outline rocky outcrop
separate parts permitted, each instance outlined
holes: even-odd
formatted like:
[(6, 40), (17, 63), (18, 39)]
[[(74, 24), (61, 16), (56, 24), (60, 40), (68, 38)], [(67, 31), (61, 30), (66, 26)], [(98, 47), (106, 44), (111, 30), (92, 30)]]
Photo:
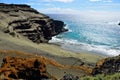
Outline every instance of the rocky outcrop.
[(96, 63), (96, 67), (93, 69), (92, 73), (93, 75), (100, 74), (110, 74), (118, 72), (120, 72), (120, 54), (119, 56), (110, 58), (108, 58), (101, 60), (100, 61)]
[(29, 6), (29, 5), (9, 4), (5, 4), (1, 3), (0, 6), (0, 28), (2, 28), (2, 29), (5, 33), (9, 33), (10, 35), (20, 37), (18, 36), (19, 34), (26, 37), (32, 41), (36, 43), (47, 42), (52, 39), (52, 37), (59, 34), (59, 33), (67, 31), (68, 30), (63, 27), (65, 26), (64, 22), (56, 20), (51, 19), (50, 17), (40, 13), (34, 9)]
[(117, 24), (120, 25), (120, 23)]
[(20, 79), (23, 80), (21, 79), (26, 80), (45, 80), (49, 79), (52, 80), (56, 80), (56, 78), (52, 76), (47, 72), (45, 63), (40, 59), (38, 58), (28, 58), (12, 57), (7, 57), (3, 59), (3, 63), (1, 68), (0, 69), (0, 75), (3, 75), (3, 80), (11, 80), (16, 79), (16, 80)]

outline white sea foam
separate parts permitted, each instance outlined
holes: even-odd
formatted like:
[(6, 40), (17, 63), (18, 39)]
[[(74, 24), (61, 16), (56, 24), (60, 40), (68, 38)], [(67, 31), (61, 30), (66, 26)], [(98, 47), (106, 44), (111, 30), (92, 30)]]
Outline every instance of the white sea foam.
[[(69, 29), (68, 33), (58, 35), (57, 37), (53, 37), (53, 39), (49, 42), (52, 43), (53, 43), (61, 45), (62, 48), (73, 51), (78, 52), (85, 51), (94, 53), (107, 55), (110, 56), (115, 56), (120, 54), (120, 45), (119, 41), (120, 41), (119, 37), (120, 31), (120, 26), (117, 24), (120, 22), (119, 19), (120, 17), (116, 15), (117, 16), (110, 17), (112, 16), (104, 17), (106, 16), (95, 18), (98, 16), (95, 16), (91, 18), (91, 16), (86, 18), (86, 16), (74, 15), (75, 16), (67, 15), (57, 15), (57, 19), (60, 19), (64, 21), (67, 25), (66, 24), (65, 28)], [(56, 17), (55, 14), (54, 17)], [(70, 39), (67, 39), (68, 38)]]
[(118, 25), (120, 21), (110, 21), (112, 22), (107, 22), (108, 25)]
[(120, 54), (120, 50), (108, 48), (103, 46), (104, 47), (98, 46), (97, 47), (93, 47), (89, 48), (91, 52), (96, 52), (97, 53), (106, 55), (111, 56), (116, 56)]
[(69, 25), (66, 25), (64, 28), (68, 29), (68, 32), (72, 32), (72, 31), (69, 27)]
[(70, 44), (70, 45), (74, 44), (78, 44), (78, 41), (76, 40), (72, 40), (62, 39), (56, 38), (56, 36), (52, 38), (53, 39), (48, 42), (51, 43), (55, 43), (66, 44)]
[(107, 46), (96, 45), (92, 45), (84, 43), (81, 43), (76, 40), (74, 40), (70, 39), (72, 40), (68, 39), (70, 40), (64, 39), (60, 39), (55, 37), (54, 36), (50, 42), (51, 43), (55, 43), (61, 45), (62, 48), (76, 52), (83, 52), (83, 51), (95, 53), (109, 56), (115, 56), (120, 55), (120, 50), (118, 49), (114, 49), (110, 48)]
[(72, 30), (70, 29), (67, 31), (72, 32)]

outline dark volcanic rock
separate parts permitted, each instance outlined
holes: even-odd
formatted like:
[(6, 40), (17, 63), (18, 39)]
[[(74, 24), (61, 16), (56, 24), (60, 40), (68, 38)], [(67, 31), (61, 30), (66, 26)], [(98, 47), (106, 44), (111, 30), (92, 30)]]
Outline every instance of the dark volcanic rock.
[(119, 26), (120, 24), (120, 23), (118, 24)]
[(55, 27), (55, 32), (57, 32), (57, 34), (61, 33), (62, 32), (69, 31), (61, 26), (65, 26), (64, 22), (56, 20), (55, 20), (53, 21), (56, 26)]
[[(56, 78), (55, 78), (49, 74), (48, 73), (46, 69), (46, 66), (43, 59), (37, 58), (28, 58), (12, 57), (7, 57), (3, 59), (2, 69), (1, 67), (0, 70), (0, 76), (3, 75), (4, 75), (3, 79), (2, 80), (15, 80), (13, 79), (18, 80), (20, 79), (25, 80), (56, 80)], [(1, 76), (0, 78), (1, 79)]]
[(67, 31), (68, 30), (63, 27), (65, 26), (64, 22), (56, 20), (51, 19), (50, 17), (40, 13), (34, 9), (32, 8), (28, 5), (10, 4), (5, 4), (1, 3), (0, 6), (0, 26), (5, 33), (14, 34), (15, 37), (18, 34), (22, 35), (26, 37), (32, 41), (36, 43), (47, 42), (51, 39), (52, 39), (52, 37), (59, 34), (59, 33)]
[(96, 66), (93, 70), (92, 74), (94, 75), (99, 74), (110, 74), (118, 72), (120, 72), (120, 55), (116, 57), (108, 58), (104, 59), (98, 62), (97, 62)]

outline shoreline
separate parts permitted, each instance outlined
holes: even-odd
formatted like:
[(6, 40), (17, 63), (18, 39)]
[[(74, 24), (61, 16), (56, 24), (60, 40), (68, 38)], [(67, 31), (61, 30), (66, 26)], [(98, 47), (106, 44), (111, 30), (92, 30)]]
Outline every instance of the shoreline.
[[(37, 52), (33, 52), (35, 51), (28, 53), (30, 52), (25, 51), (21, 51), (23, 52), (27, 53), (26, 52), (29, 54), (17, 54), (11, 53), (13, 54), (9, 53), (11, 54), (1, 54), (0, 59), (0, 63), (2, 63), (2, 59), (6, 56), (24, 57), (22, 58), (26, 57), (37, 57), (42, 56), (52, 60), (54, 60), (58, 63), (63, 65), (67, 65), (72, 66), (72, 65), (79, 66), (83, 62), (90, 67), (91, 67), (95, 66), (96, 62), (97, 62), (102, 59), (106, 57), (98, 55), (92, 55), (89, 53), (77, 53), (65, 50), (64, 50), (59, 46), (57, 46), (53, 44), (42, 44), (38, 45), (39, 47), (39, 49), (37, 49)], [(50, 74), (55, 76), (58, 80), (64, 76), (66, 74), (72, 74), (80, 77), (86, 75), (86, 73), (84, 73), (84, 71), (80, 69), (62, 69), (52, 65), (48, 64), (49, 65), (45, 65), (47, 66), (47, 70)], [(17, 51), (19, 52), (18, 49)], [(41, 50), (42, 52), (39, 51)], [(45, 53), (42, 53), (43, 52)]]
[[(12, 50), (19, 51), (34, 55), (34, 56), (38, 56), (40, 55), (46, 57), (50, 59), (54, 59), (57, 62), (63, 65), (72, 65), (77, 61), (78, 61), (76, 65), (80, 65), (81, 63), (81, 61), (83, 61), (84, 62), (89, 65), (89, 64), (93, 66), (94, 66), (96, 62), (106, 57), (104, 56), (96, 55), (92, 55), (88, 53), (77, 53), (70, 51), (62, 49), (61, 46), (53, 44), (47, 43), (49, 44), (44, 43), (38, 44), (34, 43), (27, 39), (21, 36), (19, 38), (10, 36), (9, 34), (5, 34), (1, 32), (0, 33), (1, 33), (0, 42), (0, 50)], [(59, 79), (64, 76), (64, 75), (68, 73), (71, 74), (76, 75), (80, 75), (78, 76), (82, 75), (81, 70), (67, 69), (62, 70), (54, 66), (48, 65), (47, 68), (48, 72), (52, 75), (54, 75)], [(15, 54), (10, 53), (12, 54), (1, 54), (0, 59), (0, 63), (2, 63), (2, 59), (6, 56), (17, 56), (24, 57), (26, 57), (23, 55)], [(29, 56), (25, 56), (27, 57), (31, 57)], [(81, 60), (80, 62), (77, 60)], [(64, 73), (65, 72), (67, 73)]]
[(76, 42), (73, 41), (75, 40), (71, 40), (71, 41), (64, 39), (66, 40), (62, 39), (64, 40), (58, 38), (54, 38), (52, 41), (51, 39), (49, 44), (53, 44), (61, 47), (62, 49), (70, 51), (77, 53), (88, 53), (97, 54), (103, 56), (109, 57), (118, 56), (120, 51), (120, 50), (112, 48), (111, 49), (108, 45), (107, 47), (104, 45), (95, 45), (87, 44), (74, 41)]
[[(44, 14), (40, 13), (29, 5), (24, 5), (6, 4), (2, 3), (0, 8), (0, 15), (1, 14), (0, 19), (1, 17), (0, 24), (0, 65), (3, 70), (4, 72), (4, 68), (2, 68), (4, 66), (3, 62), (8, 63), (10, 61), (10, 63), (12, 63), (5, 66), (8, 67), (7, 71), (8, 72), (3, 75), (8, 75), (8, 77), (12, 76), (17, 79), (20, 76), (16, 76), (16, 74), (16, 73), (22, 75), (20, 74), (26, 73), (26, 74), (30, 73), (30, 77), (31, 76), (35, 74), (35, 78), (37, 79), (37, 75), (33, 72), (35, 72), (40, 76), (41, 75), (45, 75), (44, 73), (48, 73), (52, 75), (57, 79), (60, 80), (63, 76), (67, 74), (71, 74), (75, 76), (82, 77), (90, 74), (97, 65), (96, 63), (101, 60), (103, 60), (107, 57), (109, 57), (110, 56), (103, 55), (106, 50), (108, 54), (112, 54), (114, 55), (118, 53), (116, 51), (115, 54), (112, 50), (111, 52), (109, 51), (113, 49), (108, 50), (102, 46), (93, 45), (91, 41), (91, 40), (95, 42), (98, 36), (100, 38), (102, 42), (104, 42), (102, 37), (98, 35), (97, 37), (95, 35), (95, 41), (90, 37), (90, 40), (86, 38), (88, 37), (93, 35), (88, 35), (91, 30), (96, 29), (93, 27), (94, 28), (89, 27), (92, 26), (84, 27), (81, 23), (83, 22), (79, 19), (83, 19), (78, 17), (76, 15), (77, 19), (66, 17), (66, 18), (71, 21), (69, 22), (75, 24), (70, 20), (77, 20), (78, 24), (72, 25), (73, 29), (71, 28), (70, 32), (74, 31), (74, 28), (76, 33), (68, 35), (72, 37), (70, 38), (66, 36), (65, 37), (59, 36), (54, 40), (53, 38), (62, 33), (68, 31), (66, 24), (63, 22), (66, 22), (64, 17), (63, 17), (64, 21), (61, 21), (58, 14), (58, 19), (51, 18), (51, 17)], [(18, 67), (22, 66), (24, 67), (29, 65), (26, 63), (34, 64), (28, 69), (22, 70), (20, 68), (20, 73), (19, 73), (13, 69), (13, 63), (9, 59), (9, 57), (14, 58), (15, 63), (19, 63), (15, 65), (19, 66)], [(21, 60), (25, 60), (26, 58), (34, 58), (34, 60), (30, 59), (30, 62), (23, 62), (21, 63), (25, 65), (18, 65)], [(80, 32), (84, 33), (80, 30), (84, 30), (86, 31), (83, 37), (82, 38)], [(37, 68), (42, 69), (42, 67), (47, 69), (44, 72), (44, 69), (38, 72)], [(95, 51), (103, 52), (104, 53), (102, 54), (95, 53)], [(15, 58), (19, 57), (24, 59), (22, 59), (17, 61)], [(8, 70), (11, 70), (12, 75), (9, 74)], [(45, 63), (45, 65), (41, 66), (41, 62)], [(49, 42), (50, 40), (54, 42), (53, 44)], [(8, 57), (8, 62), (4, 59)], [(81, 38), (81, 41), (76, 39)], [(98, 26), (98, 31), (96, 31), (96, 32), (100, 31)], [(31, 75), (31, 71), (29, 71), (30, 69), (33, 73)], [(62, 39), (63, 37), (68, 39)], [(100, 67), (102, 63), (100, 61)], [(36, 71), (33, 71), (33, 67)], [(75, 26), (78, 27), (78, 28), (75, 28)], [(87, 22), (85, 23), (89, 25)], [(79, 24), (81, 27), (79, 28)], [(39, 62), (38, 60), (40, 60), (40, 64)], [(31, 63), (31, 61), (35, 62)], [(89, 52), (92, 51), (93, 49), (93, 52)], [(56, 14), (52, 15), (55, 16), (55, 15)], [(79, 32), (77, 30), (79, 29)], [(105, 41), (108, 39), (104, 38), (106, 39)], [(57, 38), (62, 38), (60, 39)], [(72, 39), (74, 38), (75, 40)], [(42, 74), (41, 71), (43, 72)]]
[[(9, 36), (8, 34), (3, 34), (5, 33), (0, 32), (1, 34), (0, 41), (1, 39), (0, 45), (2, 45), (0, 48), (0, 49), (5, 50), (15, 50), (29, 53), (40, 54), (44, 56), (51, 55), (51, 56), (66, 57), (74, 57), (79, 59), (83, 58), (82, 59), (86, 57), (87, 59), (87, 61), (91, 62), (93, 62), (91, 61), (96, 62), (96, 59), (98, 62), (98, 59), (101, 59), (106, 57), (101, 55), (96, 54), (98, 55), (95, 54), (94, 56), (88, 53), (79, 53), (79, 54), (75, 52), (63, 49), (62, 49), (60, 45), (53, 44), (49, 43), (48, 44), (44, 43), (38, 44), (34, 43), (27, 39), (23, 37), (22, 36), (18, 38), (16, 37)], [(90, 59), (87, 57), (91, 57), (92, 60), (88, 60)], [(94, 59), (95, 57), (95, 61)]]
[[(62, 48), (60, 45), (49, 43), (51, 44), (47, 43), (49, 44), (44, 44), (40, 45), (42, 50), (53, 55), (59, 56), (62, 57), (73, 57), (79, 59), (86, 60), (86, 61), (91, 63), (95, 63), (99, 60), (107, 57), (109, 57), (101, 54), (99, 54), (88, 52), (76, 52)], [(46, 47), (50, 49), (51, 50), (42, 49), (45, 47)]]
[[(80, 53), (94, 54), (94, 55), (105, 56), (105, 57), (111, 57), (110, 55), (106, 55), (107, 54), (99, 53), (99, 52), (97, 53), (97, 52), (90, 52), (91, 51), (83, 50), (81, 48), (79, 48), (79, 50), (78, 50), (73, 47), (73, 45), (76, 45), (76, 44), (69, 44), (69, 46), (72, 46), (72, 47), (65, 46), (66, 45), (59, 42), (57, 43), (57, 42), (51, 42), (47, 44), (54, 45), (60, 47), (62, 49), (68, 51), (79, 54)], [(80, 47), (80, 46), (79, 46)], [(73, 50), (74, 49), (74, 50)]]

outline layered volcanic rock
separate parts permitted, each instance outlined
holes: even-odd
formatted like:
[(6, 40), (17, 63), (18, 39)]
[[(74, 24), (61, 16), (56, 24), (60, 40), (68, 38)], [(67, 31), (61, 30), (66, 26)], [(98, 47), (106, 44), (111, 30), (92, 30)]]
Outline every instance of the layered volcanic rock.
[(43, 59), (35, 58), (27, 58), (11, 57), (7, 57), (3, 59), (3, 60), (2, 68), (0, 68), (0, 75), (3, 75), (3, 80), (11, 80), (16, 79), (16, 80), (20, 79), (27, 80), (46, 80), (48, 79), (55, 80), (57, 79), (52, 76), (47, 72), (45, 63), (41, 60)]
[(50, 17), (40, 13), (34, 9), (32, 8), (28, 5), (10, 4), (5, 4), (1, 3), (0, 6), (0, 29), (2, 29), (5, 33), (9, 33), (10, 35), (19, 37), (19, 34), (24, 36), (31, 40), (32, 41), (36, 43), (47, 42), (52, 39), (52, 36), (54, 36), (62, 32), (64, 32), (68, 30), (63, 27), (65, 26), (64, 22), (56, 20), (51, 19)]
[(120, 54), (119, 56), (110, 58), (108, 58), (101, 60), (100, 61), (96, 63), (96, 67), (94, 68), (92, 73), (93, 75), (100, 74), (110, 74), (118, 72), (120, 72)]

